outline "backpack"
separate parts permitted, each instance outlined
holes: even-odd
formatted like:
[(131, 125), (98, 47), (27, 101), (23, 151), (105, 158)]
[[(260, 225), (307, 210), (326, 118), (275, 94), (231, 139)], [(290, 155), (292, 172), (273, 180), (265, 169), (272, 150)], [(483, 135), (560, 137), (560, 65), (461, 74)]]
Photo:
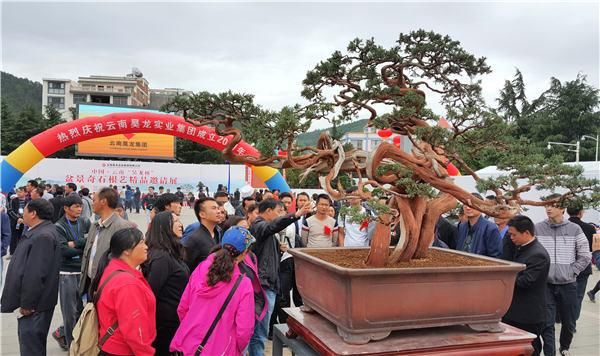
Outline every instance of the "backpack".
[(94, 295), (92, 301), (87, 303), (84, 308), (73, 330), (73, 339), (71, 343), (69, 355), (74, 356), (96, 356), (100, 353), (102, 345), (112, 336), (118, 327), (118, 321), (115, 321), (108, 329), (105, 335), (98, 341), (99, 325), (96, 305), (99, 300), (102, 291), (107, 282), (118, 273), (127, 272), (124, 270), (114, 270), (102, 284)]

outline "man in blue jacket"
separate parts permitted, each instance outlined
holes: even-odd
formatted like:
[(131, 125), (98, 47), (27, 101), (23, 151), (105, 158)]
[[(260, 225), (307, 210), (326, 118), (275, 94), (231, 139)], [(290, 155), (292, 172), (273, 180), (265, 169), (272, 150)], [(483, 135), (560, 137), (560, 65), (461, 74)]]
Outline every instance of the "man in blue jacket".
[[(457, 250), (492, 257), (499, 258), (502, 254), (502, 241), (496, 224), (484, 218), (480, 212), (466, 205), (464, 205), (464, 211), (467, 221), (463, 222), (458, 225), (458, 233)], [(472, 195), (482, 199), (480, 195), (476, 193), (472, 193)]]

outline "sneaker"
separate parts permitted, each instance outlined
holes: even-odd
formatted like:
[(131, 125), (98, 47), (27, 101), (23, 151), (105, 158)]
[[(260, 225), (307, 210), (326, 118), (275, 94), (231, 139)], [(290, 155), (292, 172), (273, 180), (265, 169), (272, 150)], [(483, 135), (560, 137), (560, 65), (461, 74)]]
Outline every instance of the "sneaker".
[(566, 349), (564, 350), (560, 350), (560, 355), (563, 356), (569, 356), (571, 355), (568, 349), (567, 351)]
[(66, 342), (65, 336), (60, 334), (60, 328), (57, 328), (52, 334), (53, 337), (57, 342), (60, 348), (65, 351), (68, 351), (68, 348)]
[(595, 295), (596, 294), (592, 293), (592, 291), (588, 291), (587, 294), (591, 302), (595, 303)]

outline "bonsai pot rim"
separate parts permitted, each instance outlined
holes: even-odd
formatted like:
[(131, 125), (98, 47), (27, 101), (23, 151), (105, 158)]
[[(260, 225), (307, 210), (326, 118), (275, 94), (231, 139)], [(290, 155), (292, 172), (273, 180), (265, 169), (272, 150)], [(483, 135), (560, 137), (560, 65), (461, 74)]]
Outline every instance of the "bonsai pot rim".
[(441, 251), (479, 259), (495, 263), (494, 265), (474, 266), (424, 267), (396, 268), (391, 267), (379, 268), (349, 268), (340, 266), (323, 260), (310, 254), (309, 251), (333, 251), (343, 249), (368, 250), (368, 247), (353, 248), (343, 247), (333, 247), (331, 248), (299, 248), (289, 249), (288, 252), (294, 256), (301, 256), (305, 259), (318, 264), (322, 267), (339, 275), (367, 276), (376, 274), (379, 275), (415, 274), (438, 273), (446, 273), (450, 274), (464, 272), (488, 272), (491, 266), (496, 270), (513, 271), (520, 271), (524, 269), (525, 265), (513, 262), (485, 256), (468, 253), (466, 252), (435, 247), (430, 248)]

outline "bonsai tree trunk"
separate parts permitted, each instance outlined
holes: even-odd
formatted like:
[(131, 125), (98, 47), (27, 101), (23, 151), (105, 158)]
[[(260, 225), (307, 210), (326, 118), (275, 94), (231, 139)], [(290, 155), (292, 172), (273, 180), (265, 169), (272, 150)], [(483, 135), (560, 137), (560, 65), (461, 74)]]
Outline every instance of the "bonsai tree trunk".
[(378, 221), (373, 232), (370, 249), (366, 262), (367, 265), (371, 267), (378, 268), (384, 267), (388, 259), (390, 247), (391, 232), (390, 225), (390, 218), (389, 215), (387, 217), (383, 217), (382, 220), (388, 220), (386, 221)]

